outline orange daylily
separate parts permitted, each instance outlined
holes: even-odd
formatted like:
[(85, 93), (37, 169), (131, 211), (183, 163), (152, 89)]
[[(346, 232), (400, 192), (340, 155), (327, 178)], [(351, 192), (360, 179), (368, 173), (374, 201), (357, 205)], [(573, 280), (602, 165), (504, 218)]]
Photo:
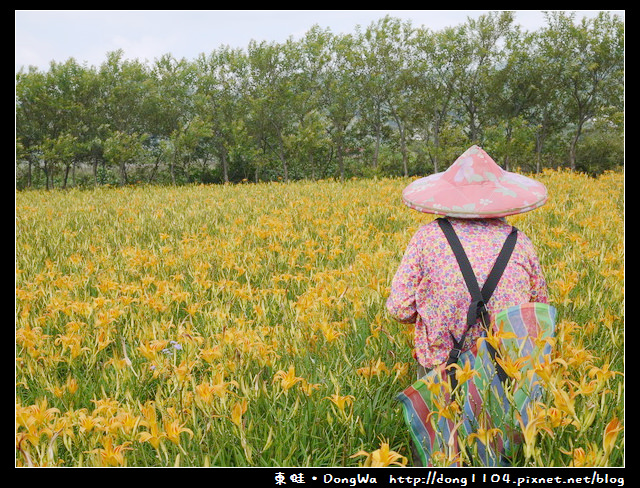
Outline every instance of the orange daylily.
[(394, 465), (401, 466), (405, 466), (408, 461), (406, 457), (401, 455), (394, 451), (390, 450), (388, 443), (383, 442), (380, 448), (370, 453), (362, 450), (349, 457), (353, 458), (360, 456), (366, 456), (366, 458), (363, 466), (368, 467), (384, 467)]
[(242, 415), (246, 412), (248, 407), (246, 398), (240, 402), (236, 402), (232, 408), (231, 415), (231, 420), (236, 426), (241, 427), (242, 425)]
[(178, 419), (164, 419), (164, 428), (165, 432), (163, 436), (176, 445), (180, 445), (180, 434), (184, 432), (188, 433), (193, 438), (193, 431), (185, 427), (186, 422), (181, 424)]
[(308, 396), (310, 396), (314, 390), (321, 389), (319, 388), (323, 385), (320, 384), (310, 383), (303, 379), (300, 387), (303, 392)]
[(598, 454), (598, 450), (594, 446), (590, 446), (590, 447), (586, 452), (584, 448), (575, 448), (571, 451), (567, 451), (560, 449), (561, 452), (568, 455), (572, 458), (571, 466), (576, 467), (588, 467), (597, 465)]
[(113, 466), (124, 465), (125, 461), (124, 456), (124, 451), (133, 449), (128, 447), (132, 442), (127, 441), (120, 445), (113, 446), (113, 439), (108, 436), (104, 436), (103, 441), (102, 439), (103, 448), (97, 448), (87, 452), (91, 453), (95, 453), (99, 454), (102, 467), (103, 466)]
[(456, 379), (459, 385), (466, 382), (475, 376), (479, 376), (479, 372), (471, 368), (470, 362), (467, 362), (463, 369), (459, 364), (455, 363), (451, 364), (449, 368), (456, 368), (455, 375)]
[(574, 392), (570, 385), (567, 382), (568, 388), (572, 391), (568, 392), (560, 388), (552, 388), (551, 392), (554, 398), (554, 404), (558, 409), (574, 418), (574, 423), (579, 429), (580, 423), (577, 417), (575, 409), (575, 399), (579, 393)]
[(530, 375), (536, 375), (543, 380), (546, 385), (550, 385), (555, 384), (557, 375), (554, 375), (554, 364), (560, 364), (564, 369), (568, 368), (567, 362), (560, 358), (558, 358), (551, 360), (549, 355), (545, 355), (542, 362), (536, 361), (532, 368), (528, 373)]
[(535, 442), (538, 432), (542, 430), (547, 432), (551, 436), (553, 436), (553, 432), (547, 425), (543, 410), (534, 411), (536, 407), (532, 406), (527, 406), (528, 421), (526, 426), (525, 426), (521, 416), (517, 413), (517, 417), (520, 424), (523, 436), (525, 457), (528, 459), (534, 456), (536, 452), (535, 446)]
[(483, 445), (488, 446), (492, 439), (502, 432), (499, 428), (492, 428), (486, 429), (482, 428), (478, 428), (476, 432), (469, 435), (468, 438), (470, 440), (475, 438), (476, 440), (481, 442)]
[(382, 372), (388, 373), (388, 370), (384, 362), (379, 359), (375, 361), (370, 361), (368, 366), (357, 369), (357, 373), (370, 380), (374, 375), (379, 377)]
[(156, 450), (159, 449), (162, 440), (164, 436), (159, 430), (158, 424), (149, 424), (149, 432), (140, 432), (138, 439), (140, 443), (149, 442)]
[(429, 417), (435, 414), (439, 415), (440, 417), (444, 417), (450, 420), (454, 420), (456, 415), (460, 413), (461, 409), (460, 405), (456, 401), (452, 401), (448, 404), (441, 403), (437, 397), (433, 397), (433, 401), (438, 412), (430, 412)]
[(613, 418), (607, 425), (604, 432), (603, 439), (603, 447), (607, 458), (614, 448), (615, 442), (619, 433), (624, 429), (621, 423), (617, 418)]
[(496, 360), (500, 365), (504, 371), (508, 376), (517, 380), (518, 382), (522, 377), (521, 370), (526, 363), (530, 360), (530, 356), (519, 358), (513, 360), (509, 357), (503, 358), (496, 356)]
[(323, 398), (328, 399), (337, 406), (340, 411), (343, 415), (346, 405), (353, 405), (355, 397), (351, 395), (346, 395), (342, 396), (337, 392), (329, 397), (325, 397)]
[(297, 383), (303, 380), (303, 378), (295, 376), (295, 366), (291, 365), (286, 373), (282, 370), (280, 370), (274, 375), (273, 382), (279, 379), (281, 380), (281, 385), (285, 392), (285, 393), (293, 386)]

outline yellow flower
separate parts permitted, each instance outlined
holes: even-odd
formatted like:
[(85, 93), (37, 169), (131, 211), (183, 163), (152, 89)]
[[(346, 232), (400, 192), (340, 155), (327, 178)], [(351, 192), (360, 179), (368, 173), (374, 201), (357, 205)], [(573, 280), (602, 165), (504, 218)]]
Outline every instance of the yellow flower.
[(176, 445), (180, 445), (180, 434), (184, 432), (188, 433), (193, 438), (193, 432), (189, 429), (183, 426), (187, 423), (185, 422), (181, 424), (178, 419), (169, 420), (171, 419), (164, 419), (164, 432), (163, 436)]
[(575, 448), (571, 451), (567, 451), (560, 449), (560, 451), (567, 455), (571, 456), (572, 460), (570, 466), (577, 467), (588, 467), (597, 466), (598, 454), (598, 450), (594, 446), (590, 446), (589, 450), (585, 451), (585, 449), (580, 447), (579, 448)]
[(104, 398), (106, 399), (92, 400), (90, 401), (95, 404), (96, 407), (93, 412), (93, 415), (96, 415), (98, 413), (104, 413), (107, 417), (115, 414), (119, 407), (119, 402), (116, 400), (112, 400), (109, 398)]
[(310, 396), (314, 390), (321, 389), (319, 388), (323, 385), (319, 384), (316, 384), (310, 383), (303, 379), (301, 383), (301, 387), (300, 387), (304, 393), (308, 396)]
[(525, 457), (528, 459), (536, 455), (535, 442), (538, 432), (542, 430), (546, 431), (549, 435), (553, 436), (553, 432), (549, 429), (545, 420), (544, 410), (533, 411), (537, 406), (527, 406), (528, 421), (526, 426), (525, 426), (521, 416), (517, 413), (518, 420), (520, 424), (523, 436)]
[(138, 439), (141, 443), (145, 442), (149, 442), (156, 450), (159, 449), (162, 440), (164, 436), (163, 434), (159, 432), (159, 428), (157, 424), (149, 424), (149, 432), (141, 432)]
[(102, 442), (104, 448), (97, 448), (87, 452), (90, 453), (95, 453), (99, 454), (102, 467), (103, 466), (113, 466), (124, 465), (125, 460), (124, 457), (124, 452), (127, 450), (132, 450), (128, 446), (132, 443), (128, 441), (123, 443), (124, 444), (114, 446), (112, 438), (108, 436), (104, 436)]
[(78, 389), (79, 386), (77, 382), (74, 378), (68, 377), (66, 385), (67, 389), (67, 390), (70, 394), (74, 394)]
[(595, 378), (597, 388), (595, 389), (599, 390), (605, 385), (608, 380), (612, 378), (617, 374), (622, 374), (614, 371), (609, 371), (609, 364), (605, 364), (602, 368), (593, 367), (589, 370), (588, 374), (591, 378)]
[(572, 424), (579, 428), (580, 428), (580, 424), (577, 420), (573, 420), (566, 417), (562, 410), (554, 407), (550, 407), (545, 410), (545, 412), (547, 419), (547, 425), (552, 428), (558, 428), (558, 427)]
[(91, 432), (95, 428), (102, 426), (103, 417), (97, 417), (87, 415), (83, 412), (78, 416), (78, 424), (80, 432)]
[(224, 373), (220, 371), (216, 374), (216, 378), (215, 382), (212, 382), (211, 385), (214, 394), (219, 397), (225, 397), (227, 393), (233, 393), (228, 388), (228, 386), (234, 386), (237, 388), (239, 387), (238, 383), (234, 380), (228, 381), (224, 381)]
[(208, 404), (213, 400), (214, 394), (214, 389), (210, 383), (203, 382), (195, 386), (195, 392), (199, 398)]
[(554, 385), (557, 381), (557, 375), (554, 375), (554, 364), (560, 364), (565, 370), (568, 366), (567, 362), (560, 358), (557, 358), (551, 361), (549, 355), (545, 355), (542, 362), (537, 361), (529, 372), (530, 376), (534, 374), (541, 378), (546, 385)]
[(65, 390), (65, 386), (52, 386), (45, 388), (49, 391), (57, 398), (61, 398), (64, 394)]
[(406, 466), (408, 461), (407, 458), (390, 449), (388, 443), (383, 442), (380, 448), (370, 453), (362, 450), (349, 457), (354, 458), (360, 456), (366, 456), (363, 466), (368, 467), (384, 467), (393, 465), (402, 466)]
[(246, 412), (248, 407), (246, 398), (240, 402), (236, 402), (232, 408), (231, 416), (231, 420), (236, 426), (241, 427), (242, 425), (242, 415)]
[(125, 433), (129, 434), (135, 430), (142, 419), (138, 416), (134, 415), (130, 412), (126, 411), (123, 411), (118, 414), (119, 421), (122, 429)]
[(603, 439), (603, 446), (606, 456), (608, 457), (612, 451), (615, 446), (615, 442), (619, 433), (624, 429), (620, 421), (616, 418), (613, 418), (607, 425), (604, 432)]
[(392, 370), (396, 372), (394, 381), (407, 375), (409, 372), (410, 363), (404, 363), (396, 362), (393, 367)]
[(455, 375), (459, 385), (466, 382), (475, 376), (479, 376), (479, 373), (475, 370), (471, 368), (471, 365), (468, 361), (463, 368), (459, 364), (455, 363), (451, 364), (448, 368), (455, 368), (456, 370)]
[(388, 374), (388, 370), (384, 362), (379, 359), (375, 361), (371, 360), (367, 366), (357, 369), (357, 373), (370, 380), (374, 375), (379, 377), (383, 372)]
[(284, 389), (285, 393), (293, 386), (297, 383), (303, 380), (303, 378), (295, 376), (295, 366), (291, 365), (286, 373), (282, 370), (280, 370), (274, 375), (273, 382), (277, 380), (281, 380), (281, 387)]
[(347, 395), (341, 396), (338, 391), (329, 397), (325, 397), (323, 398), (328, 399), (333, 403), (334, 403), (342, 414), (345, 414), (344, 410), (347, 405), (353, 405), (355, 397), (351, 395)]
[(202, 357), (206, 362), (210, 364), (219, 359), (224, 355), (220, 346), (215, 346), (209, 349), (204, 349), (200, 351)]
[(452, 401), (448, 404), (441, 403), (439, 397), (433, 397), (433, 401), (436, 407), (437, 412), (430, 412), (429, 417), (435, 414), (439, 415), (438, 416), (446, 418), (450, 420), (455, 420), (456, 415), (460, 413), (461, 409), (460, 405), (456, 401)]
[(558, 409), (574, 418), (574, 423), (579, 429), (580, 423), (577, 417), (575, 409), (575, 398), (577, 397), (577, 393), (573, 391), (570, 384), (567, 385), (571, 391), (567, 392), (561, 388), (553, 388), (551, 389), (554, 399), (554, 404)]
[(162, 347), (158, 348), (157, 346), (150, 345), (147, 341), (147, 343), (141, 344), (138, 348), (139, 352), (147, 359), (152, 362), (156, 357), (157, 353)]
[(36, 426), (44, 423), (52, 419), (55, 415), (60, 413), (60, 410), (56, 408), (47, 408), (48, 405), (46, 397), (43, 397), (39, 404), (35, 404), (27, 408), (28, 414), (34, 422)]
[(147, 402), (145, 405), (140, 407), (144, 419), (140, 421), (140, 424), (149, 428), (149, 432), (141, 432), (138, 437), (139, 442), (149, 442), (156, 450), (159, 449), (161, 441), (164, 436), (160, 431), (157, 421), (157, 416), (155, 406), (153, 402)]
[(189, 362), (183, 360), (178, 366), (174, 366), (174, 372), (179, 383), (183, 383), (189, 376), (191, 371), (195, 365), (195, 361)]
[(492, 439), (503, 431), (497, 428), (488, 428), (490, 429), (479, 428), (476, 432), (469, 435), (467, 439), (471, 440), (475, 438), (476, 440), (481, 442), (483, 445), (488, 446)]
[(530, 356), (519, 358), (512, 360), (509, 356), (506, 359), (496, 356), (496, 360), (500, 365), (504, 371), (508, 376), (517, 380), (518, 382), (522, 376), (521, 370), (529, 360)]
[(451, 383), (448, 381), (440, 381), (436, 382), (435, 376), (427, 376), (426, 378), (422, 378), (420, 381), (424, 383), (427, 387), (431, 394), (435, 396), (440, 395), (447, 393), (451, 393)]
[(498, 326), (498, 330), (494, 330), (494, 327), (489, 327), (488, 334), (484, 337), (479, 339), (488, 341), (497, 351), (500, 347), (502, 339), (514, 339), (518, 337), (512, 332), (505, 332), (504, 329), (505, 324), (502, 320)]
[(320, 324), (320, 328), (327, 342), (332, 342), (340, 337), (345, 335), (344, 333), (336, 330), (329, 324), (325, 323)]

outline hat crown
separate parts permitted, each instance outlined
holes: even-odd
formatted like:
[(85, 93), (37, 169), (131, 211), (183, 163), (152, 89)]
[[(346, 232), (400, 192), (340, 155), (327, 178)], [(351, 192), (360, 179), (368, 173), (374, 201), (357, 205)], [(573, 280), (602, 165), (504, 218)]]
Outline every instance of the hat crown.
[(544, 204), (547, 199), (547, 192), (544, 185), (526, 176), (503, 170), (480, 146), (474, 145), (465, 151), (446, 171), (421, 178), (409, 184), (403, 191), (403, 201), (410, 207), (419, 211), (462, 218), (494, 218), (526, 212)]
[(443, 173), (442, 178), (452, 183), (459, 184), (481, 184), (486, 181), (495, 181), (499, 180), (504, 176), (505, 172), (483, 149), (476, 145), (473, 145), (457, 158), (455, 162)]

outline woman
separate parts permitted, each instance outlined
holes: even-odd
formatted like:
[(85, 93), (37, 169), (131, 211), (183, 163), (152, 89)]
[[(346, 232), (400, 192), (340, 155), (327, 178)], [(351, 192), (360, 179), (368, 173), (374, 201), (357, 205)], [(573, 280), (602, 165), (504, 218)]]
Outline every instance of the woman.
[[(413, 182), (403, 190), (403, 200), (409, 207), (422, 212), (442, 215), (450, 221), (467, 255), (480, 287), (486, 279), (507, 236), (512, 228), (503, 217), (532, 210), (544, 204), (547, 199), (546, 188), (539, 182), (501, 169), (483, 149), (474, 145), (465, 152), (444, 172), (431, 175)], [(446, 361), (454, 344), (454, 338), (462, 338), (467, 328), (467, 316), (471, 297), (455, 256), (436, 220), (420, 228), (410, 241), (400, 265), (394, 277), (387, 307), (390, 314), (400, 322), (415, 323), (415, 356), (418, 362), (418, 378), (422, 377), (428, 370)], [(490, 313), (527, 302), (548, 303), (546, 285), (534, 247), (527, 236), (518, 230), (516, 246), (497, 286), (486, 307)], [(469, 349), (482, 333), (482, 326), (469, 328), (462, 351)]]

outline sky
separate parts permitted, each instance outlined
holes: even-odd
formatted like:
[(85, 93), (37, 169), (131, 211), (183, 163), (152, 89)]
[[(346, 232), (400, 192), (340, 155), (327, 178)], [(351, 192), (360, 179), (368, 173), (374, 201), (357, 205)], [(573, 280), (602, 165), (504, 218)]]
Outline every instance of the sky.
[[(336, 34), (353, 33), (357, 25), (365, 28), (386, 15), (408, 21), (415, 27), (423, 26), (435, 31), (464, 23), (468, 17), (475, 18), (491, 11), (487, 10), (15, 10), (15, 68), (17, 73), (21, 67), (34, 66), (43, 71), (47, 70), (51, 61), (63, 62), (72, 57), (78, 62), (98, 67), (105, 61), (107, 52), (123, 49), (125, 59), (136, 59), (149, 63), (165, 54), (171, 54), (176, 58), (196, 59), (200, 53), (209, 53), (224, 45), (236, 48), (246, 48), (250, 41), (285, 42), (290, 36), (298, 40), (315, 24)], [(539, 10), (516, 10), (515, 22), (527, 30), (537, 30), (545, 25), (544, 12)], [(574, 10), (577, 19), (598, 15), (596, 10)], [(624, 20), (625, 10), (612, 11)]]

